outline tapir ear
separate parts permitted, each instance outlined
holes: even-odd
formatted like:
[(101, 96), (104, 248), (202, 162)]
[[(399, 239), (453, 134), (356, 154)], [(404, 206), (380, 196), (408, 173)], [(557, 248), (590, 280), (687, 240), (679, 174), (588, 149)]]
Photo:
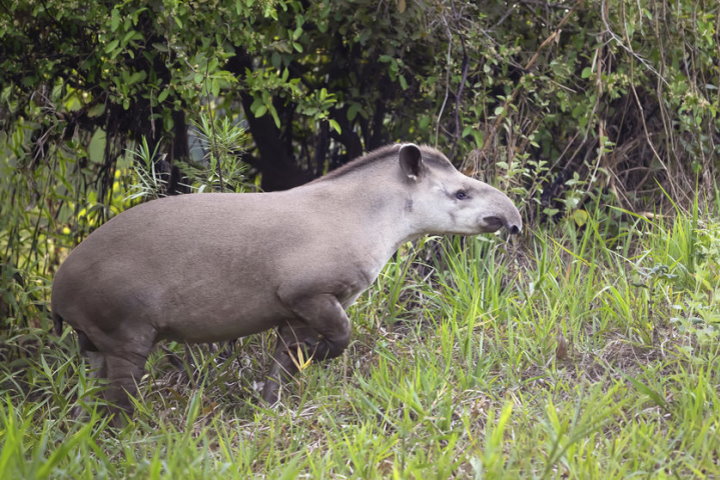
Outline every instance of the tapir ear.
[(422, 159), (422, 155), (419, 147), (413, 144), (404, 144), (399, 151), (399, 159), (400, 165), (403, 171), (408, 178), (416, 182), (421, 176), (424, 169), (424, 165)]

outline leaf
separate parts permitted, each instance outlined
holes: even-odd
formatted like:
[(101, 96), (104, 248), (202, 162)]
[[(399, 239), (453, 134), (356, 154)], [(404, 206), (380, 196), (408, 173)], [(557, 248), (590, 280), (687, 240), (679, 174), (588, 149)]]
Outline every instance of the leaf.
[(347, 114), (347, 119), (352, 122), (356, 117), (361, 107), (359, 103), (352, 103), (348, 109)]
[(114, 39), (116, 40), (113, 40), (105, 46), (105, 50), (104, 48), (105, 53), (109, 53), (116, 49), (119, 44), (119, 39)]
[(251, 109), (256, 118), (260, 118), (261, 117), (267, 113), (267, 108), (264, 104), (260, 104), (260, 105), (253, 110), (254, 109)]
[(92, 438), (92, 430), (95, 423), (89, 422), (79, 430), (60, 444), (60, 446), (52, 452), (49, 457), (40, 467), (35, 473), (34, 478), (43, 478), (48, 477), (52, 474), (63, 459), (73, 454), (77, 449), (77, 445), (82, 442), (87, 444)]
[(146, 77), (147, 76), (146, 71), (142, 70), (140, 71), (134, 72), (128, 79), (126, 83), (130, 85), (143, 81)]
[(271, 102), (268, 106), (268, 110), (274, 120), (275, 123), (278, 128), (280, 128), (281, 124), (278, 114)]
[(211, 93), (213, 97), (218, 97), (220, 92), (220, 82), (215, 78), (214, 78), (210, 80), (210, 86), (209, 88)]
[(584, 80), (585, 79), (589, 78), (592, 74), (592, 69), (589, 67), (585, 67), (582, 71), (581, 76)]
[(628, 375), (623, 375), (639, 392), (644, 394), (648, 396), (654, 403), (662, 408), (667, 411), (668, 407), (667, 403), (662, 394), (658, 392), (650, 387), (646, 385), (637, 379)]
[(586, 111), (585, 106), (583, 103), (578, 103), (572, 110), (571, 115), (576, 119), (580, 119), (584, 116)]
[(292, 36), (292, 40), (295, 41), (296, 41), (302, 36), (303, 30), (301, 26), (299, 26), (293, 31)]
[(167, 88), (160, 92), (160, 93), (157, 98), (157, 102), (160, 103), (162, 103), (168, 96), (170, 92), (170, 90), (171, 89)]
[(88, 151), (88, 156), (91, 162), (95, 163), (100, 164), (104, 163), (104, 155), (106, 143), (106, 134), (104, 130), (98, 128), (92, 136), (87, 149)]
[(407, 5), (406, 0), (398, 0), (396, 1), (397, 7), (397, 9), (399, 13), (404, 13), (407, 7)]
[(94, 105), (88, 109), (87, 113), (88, 117), (92, 118), (97, 117), (103, 114), (105, 110), (105, 105), (104, 103), (100, 103), (95, 105)]
[(120, 44), (125, 45), (139, 33), (134, 30), (130, 30), (124, 35), (122, 40)]
[(578, 227), (581, 227), (586, 224), (589, 218), (589, 215), (587, 211), (582, 209), (578, 209), (574, 211), (573, 210), (572, 217)]
[(111, 31), (114, 31), (113, 32), (117, 30), (120, 24), (120, 15), (118, 9), (116, 9), (116, 8), (112, 10), (111, 15)]
[(501, 447), (504, 434), (507, 424), (511, 417), (513, 408), (513, 405), (511, 401), (507, 401), (503, 407), (500, 416), (494, 429), (492, 429), (490, 437), (490, 442), (495, 449)]
[(462, 137), (471, 136), (475, 143), (477, 148), (482, 148), (484, 141), (482, 132), (478, 130), (472, 126), (468, 126), (463, 129)]
[(271, 58), (271, 64), (274, 68), (279, 69), (281, 66), (281, 59), (280, 55), (277, 51), (272, 53)]
[(342, 130), (339, 124), (336, 120), (332, 119), (330, 119), (328, 120), (330, 127), (331, 127), (339, 134), (343, 133), (342, 132)]
[(406, 90), (408, 88), (408, 84), (404, 76), (405, 75), (399, 74), (398, 77), (402, 90)]
[(76, 91), (66, 99), (65, 104), (65, 108), (71, 111), (78, 111), (83, 105), (79, 96)]

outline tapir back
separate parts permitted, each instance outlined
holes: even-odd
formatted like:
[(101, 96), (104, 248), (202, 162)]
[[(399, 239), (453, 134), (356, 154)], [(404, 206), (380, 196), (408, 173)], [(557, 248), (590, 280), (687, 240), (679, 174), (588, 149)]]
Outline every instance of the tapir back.
[(78, 329), (101, 329), (107, 331), (135, 328), (137, 324), (149, 322), (161, 336), (195, 342), (234, 338), (271, 328), (283, 320), (289, 314), (276, 299), (275, 290), (288, 273), (277, 270), (284, 256), (296, 256), (295, 251), (304, 251), (301, 257), (311, 264), (316, 262), (307, 243), (313, 236), (313, 222), (297, 221), (308, 216), (300, 213), (302, 201), (297, 199), (283, 209), (283, 194), (200, 194), (164, 198), (135, 207), (117, 216), (94, 232), (71, 253), (58, 272), (53, 285), (53, 310)]

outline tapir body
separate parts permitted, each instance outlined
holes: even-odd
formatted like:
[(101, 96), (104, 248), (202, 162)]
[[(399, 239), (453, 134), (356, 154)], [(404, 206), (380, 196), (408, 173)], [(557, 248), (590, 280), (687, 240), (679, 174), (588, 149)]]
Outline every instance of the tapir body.
[(96, 375), (110, 379), (105, 398), (128, 412), (131, 406), (127, 394), (133, 394), (152, 346), (162, 338), (191, 343), (233, 339), (278, 327), (279, 339), (262, 397), (274, 404), (281, 380), (297, 370), (293, 356), (299, 347), (319, 361), (340, 355), (349, 342), (351, 328), (345, 310), (375, 279), (384, 265), (401, 244), (425, 234), (477, 234), (505, 227), (514, 233), (522, 229), (520, 215), (510, 200), (498, 190), (458, 172), (444, 155), (432, 148), (407, 144), (385, 146), (311, 183), (284, 192), (233, 194), (191, 194), (157, 199), (126, 210), (95, 231), (74, 249), (55, 275), (52, 296), (52, 310), (57, 327), (65, 320), (77, 331), (82, 351), (89, 356)]

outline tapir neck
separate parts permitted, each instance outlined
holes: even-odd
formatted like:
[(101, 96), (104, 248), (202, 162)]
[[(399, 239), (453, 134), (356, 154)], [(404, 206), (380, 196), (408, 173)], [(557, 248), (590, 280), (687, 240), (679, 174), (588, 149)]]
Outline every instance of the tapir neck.
[(390, 185), (387, 172), (378, 172), (377, 175), (367, 175), (361, 182), (349, 175), (345, 178), (336, 178), (331, 181), (310, 184), (305, 187), (307, 192), (315, 194), (323, 205), (323, 210), (329, 215), (337, 217), (344, 227), (344, 234), (348, 235), (348, 242), (362, 245), (365, 251), (385, 263), (402, 244), (420, 236), (423, 232), (419, 231), (412, 217), (413, 213), (411, 197), (404, 186)]

